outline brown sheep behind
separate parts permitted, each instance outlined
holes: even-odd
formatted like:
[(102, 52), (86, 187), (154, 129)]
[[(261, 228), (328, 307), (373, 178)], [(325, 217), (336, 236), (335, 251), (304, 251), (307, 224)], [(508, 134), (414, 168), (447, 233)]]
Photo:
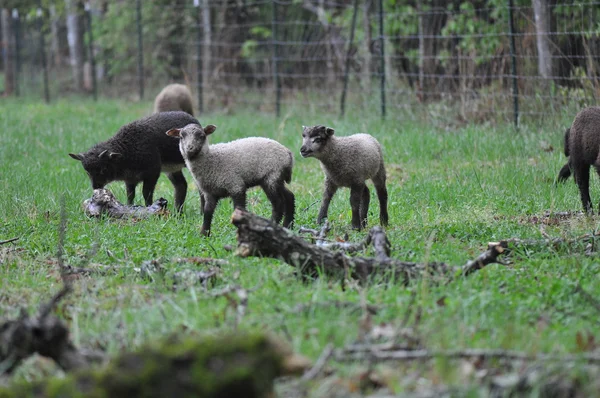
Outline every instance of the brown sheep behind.
[(154, 103), (154, 113), (170, 111), (183, 111), (193, 116), (192, 94), (188, 87), (183, 84), (178, 84), (176, 83), (165, 86), (157, 96)]

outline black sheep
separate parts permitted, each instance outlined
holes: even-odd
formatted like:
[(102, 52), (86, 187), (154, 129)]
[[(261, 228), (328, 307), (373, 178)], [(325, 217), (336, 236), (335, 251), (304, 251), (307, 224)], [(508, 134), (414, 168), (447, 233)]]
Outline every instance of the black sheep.
[(589, 180), (590, 168), (592, 165), (600, 176), (600, 107), (588, 107), (579, 112), (576, 116), (570, 128), (565, 132), (565, 155), (569, 156), (568, 164), (564, 166), (559, 174), (559, 180), (566, 180), (572, 172), (578, 186), (584, 211), (591, 213), (593, 208), (589, 192)]
[(127, 201), (129, 205), (133, 204), (135, 196), (135, 190), (138, 183), (143, 182), (143, 195), (146, 206), (151, 205), (155, 187), (161, 172), (165, 172), (175, 188), (175, 208), (180, 211), (184, 203), (187, 191), (187, 183), (181, 169), (186, 166), (179, 149), (179, 139), (167, 136), (164, 132), (174, 128), (181, 128), (189, 124), (199, 124), (198, 120), (186, 113), (181, 111), (155, 113), (148, 117), (137, 120), (121, 127), (115, 135), (106, 141), (96, 144), (86, 152), (77, 154), (70, 153), (69, 156), (81, 162), (90, 179), (93, 189), (98, 189), (113, 181), (124, 181), (127, 189)]

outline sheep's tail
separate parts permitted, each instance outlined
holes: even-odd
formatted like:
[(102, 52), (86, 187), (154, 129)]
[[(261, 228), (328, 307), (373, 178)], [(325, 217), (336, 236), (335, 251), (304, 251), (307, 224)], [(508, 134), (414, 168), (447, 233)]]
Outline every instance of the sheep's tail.
[(569, 157), (570, 156), (569, 141), (570, 132), (570, 128), (567, 128), (564, 135), (564, 152), (565, 156)]
[(293, 168), (294, 160), (292, 152), (288, 150), (288, 155), (290, 159), (289, 164), (285, 167), (283, 171), (283, 175), (282, 175), (285, 182), (289, 184), (291, 182), (292, 176), (292, 172)]

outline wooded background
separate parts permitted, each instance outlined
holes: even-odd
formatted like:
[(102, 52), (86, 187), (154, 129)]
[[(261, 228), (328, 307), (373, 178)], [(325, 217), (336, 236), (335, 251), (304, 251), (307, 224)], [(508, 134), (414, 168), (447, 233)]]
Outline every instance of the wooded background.
[(460, 122), (497, 120), (511, 122), (550, 116), (567, 103), (578, 107), (595, 104), (599, 92), (599, 22), (596, 18), (600, 1), (514, 0), (448, 1), (368, 0), (134, 0), (50, 1), (4, 0), (0, 22), (2, 46), (0, 90), (6, 95), (39, 96), (49, 101), (75, 93), (140, 100), (152, 98), (166, 83), (185, 82), (193, 89), (199, 110), (233, 111), (239, 107), (281, 113), (289, 107), (300, 106), (332, 112), (359, 111), (377, 112), (383, 116), (415, 117), (425, 111), (429, 115), (451, 114)]

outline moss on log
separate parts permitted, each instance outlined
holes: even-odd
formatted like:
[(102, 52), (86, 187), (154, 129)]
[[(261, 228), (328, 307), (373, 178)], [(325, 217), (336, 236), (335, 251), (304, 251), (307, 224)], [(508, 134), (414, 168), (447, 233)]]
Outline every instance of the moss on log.
[(301, 371), (307, 367), (308, 363), (298, 362), (286, 345), (269, 336), (261, 334), (238, 334), (226, 336), (198, 338), (170, 338), (159, 345), (149, 345), (136, 352), (123, 354), (103, 368), (90, 368), (71, 373), (63, 378), (52, 378), (36, 383), (17, 382), (5, 387), (0, 387), (0, 398), (29, 397), (60, 398), (91, 397), (198, 397), (202, 398), (215, 397), (266, 397), (272, 393), (273, 381), (278, 376)]

